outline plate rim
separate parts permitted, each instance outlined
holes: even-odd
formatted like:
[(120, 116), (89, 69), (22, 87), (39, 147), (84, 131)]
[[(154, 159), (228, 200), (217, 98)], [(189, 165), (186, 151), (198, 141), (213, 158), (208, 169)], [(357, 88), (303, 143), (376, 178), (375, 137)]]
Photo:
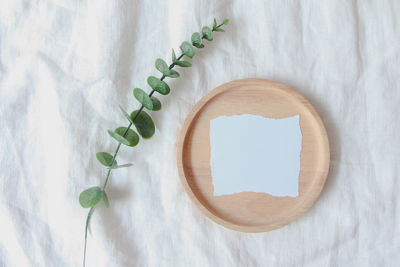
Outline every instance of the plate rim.
[[(325, 185), (328, 176), (330, 164), (330, 149), (328, 137), (325, 127), (318, 113), (308, 100), (302, 95), (293, 89), (286, 85), (281, 83), (266, 79), (254, 78), (249, 78), (245, 79), (240, 79), (231, 81), (218, 86), (203, 96), (190, 110), (183, 123), (177, 139), (176, 150), (177, 164), (180, 180), (186, 193), (189, 197), (191, 201), (200, 211), (204, 215), (216, 223), (232, 230), (250, 233), (257, 233), (270, 231), (282, 227), (291, 223), (296, 220), (312, 207), (320, 195)], [(291, 216), (286, 217), (280, 224), (269, 224), (256, 226), (242, 225), (236, 224), (218, 216), (213, 213), (198, 199), (188, 183), (185, 173), (183, 159), (183, 153), (185, 141), (188, 131), (193, 121), (207, 103), (218, 95), (229, 89), (249, 83), (256, 83), (257, 85), (272, 86), (292, 95), (300, 101), (311, 114), (318, 124), (321, 131), (326, 157), (324, 169), (324, 174), (320, 176), (322, 181), (318, 189), (311, 197), (307, 198), (297, 211)]]

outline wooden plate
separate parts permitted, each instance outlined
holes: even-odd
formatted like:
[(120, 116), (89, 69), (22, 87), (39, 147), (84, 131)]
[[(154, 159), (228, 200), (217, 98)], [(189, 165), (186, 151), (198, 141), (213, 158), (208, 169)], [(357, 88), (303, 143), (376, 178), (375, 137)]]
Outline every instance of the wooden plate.
[[(322, 122), (316, 111), (306, 99), (294, 90), (280, 83), (261, 79), (245, 79), (230, 82), (222, 85), (213, 90), (201, 99), (190, 112), (183, 125), (177, 143), (177, 161), (180, 177), (184, 188), (190, 198), (202, 213), (216, 222), (231, 229), (246, 232), (262, 232), (272, 230), (283, 226), (295, 220), (311, 207), (319, 195), (324, 185), (328, 173), (330, 153), (327, 135)], [(209, 138), (210, 120), (223, 115), (237, 115), (246, 113), (259, 115), (271, 118), (284, 118), (300, 114), (300, 125), (303, 137), (301, 155), (301, 163), (299, 179), (299, 197), (275, 197), (266, 193), (244, 192), (214, 197), (210, 163), (210, 142)]]

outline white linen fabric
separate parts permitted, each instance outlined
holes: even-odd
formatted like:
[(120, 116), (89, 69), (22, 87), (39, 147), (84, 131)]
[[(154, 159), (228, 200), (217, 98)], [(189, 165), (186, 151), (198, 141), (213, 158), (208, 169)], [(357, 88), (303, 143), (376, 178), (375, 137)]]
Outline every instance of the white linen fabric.
[[(172, 89), (171, 95), (161, 97), (164, 110), (152, 113), (157, 129), (153, 139), (142, 141), (135, 149), (123, 147), (117, 159), (121, 163), (133, 162), (135, 166), (114, 171), (107, 189), (111, 205), (108, 210), (100, 204), (93, 213), (88, 241), (87, 266), (385, 266), (400, 266), (400, 115), (400, 30), (400, 1), (256, 1), (248, 0), (226, 1), (105, 1), (60, 1), (25, 1), (3, 0), (0, 9), (0, 200), (0, 266), (80, 266), (82, 259), (86, 210), (78, 205), (78, 196), (83, 189), (104, 183), (105, 171), (94, 157), (96, 151), (114, 152), (117, 143), (109, 137), (105, 130), (128, 124), (119, 112), (118, 103), (130, 110), (138, 107), (131, 90), (136, 86), (148, 90), (145, 79), (150, 75), (158, 75), (153, 63), (158, 57), (170, 60), (171, 47), (178, 49), (180, 43), (205, 24), (212, 25), (212, 17), (232, 19), (225, 33), (216, 33), (213, 42), (205, 42), (205, 48), (196, 52), (192, 68), (180, 69), (181, 78), (168, 81)], [(248, 77), (266, 78), (289, 85), (309, 99), (321, 116), (326, 126), (331, 146), (331, 166), (326, 186), (314, 206), (298, 220), (278, 230), (257, 234), (240, 233), (219, 226), (202, 215), (191, 202), (181, 186), (177, 171), (175, 146), (178, 133), (187, 113), (201, 97), (221, 83)]]

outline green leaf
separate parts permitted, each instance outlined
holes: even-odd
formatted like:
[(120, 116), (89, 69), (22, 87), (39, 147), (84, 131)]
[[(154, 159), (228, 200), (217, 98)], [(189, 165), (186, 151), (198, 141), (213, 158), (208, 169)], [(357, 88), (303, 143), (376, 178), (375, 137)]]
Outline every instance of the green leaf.
[(189, 42), (185, 41), (181, 44), (180, 48), (183, 54), (191, 58), (195, 55), (195, 51), (193, 46)]
[(175, 62), (176, 60), (176, 55), (174, 49), (172, 49), (172, 62)]
[[(126, 127), (120, 127), (116, 129), (115, 130), (115, 131), (108, 130), (109, 135), (119, 142), (128, 146), (133, 147), (137, 145), (139, 141), (139, 137), (137, 134), (137, 133), (130, 129), (129, 128), (128, 132)], [(126, 135), (124, 136), (125, 131), (127, 131)]]
[(107, 130), (108, 134), (120, 143), (122, 143), (126, 145), (130, 144), (129, 143), (125, 138), (114, 132), (110, 130)]
[(215, 18), (214, 17), (213, 26), (214, 30), (217, 26), (217, 22)]
[(183, 61), (179, 60), (174, 63), (177, 65), (183, 67), (190, 67), (193, 65), (189, 62), (187, 61)]
[(115, 129), (115, 132), (121, 136), (123, 136), (126, 131), (127, 131), (127, 132), (124, 138), (129, 142), (128, 146), (132, 147), (136, 146), (139, 142), (139, 137), (137, 133), (131, 129), (129, 129), (127, 130), (127, 127), (117, 127), (119, 128)]
[(153, 104), (153, 111), (157, 111), (161, 110), (162, 106), (160, 100), (157, 98), (153, 96), (151, 96), (151, 100)]
[(133, 93), (135, 98), (145, 107), (149, 110), (151, 110), (153, 109), (153, 105), (151, 100), (147, 93), (141, 89), (139, 88), (134, 88)]
[(205, 46), (202, 43), (202, 39), (200, 33), (196, 32), (192, 34), (191, 39), (193, 46), (200, 48), (202, 48)]
[(116, 165), (118, 166), (111, 167), (107, 167), (107, 169), (116, 169), (128, 167), (133, 166), (133, 164), (129, 163), (128, 164)]
[(119, 105), (121, 111), (124, 116), (132, 123), (133, 123), (132, 120), (127, 112), (123, 109), (121, 105)]
[(225, 32), (225, 30), (221, 28), (215, 28), (214, 30), (218, 32)]
[(112, 162), (113, 156), (110, 154), (106, 152), (97, 152), (96, 155), (96, 157), (101, 164), (107, 167), (113, 166), (117, 165), (117, 161), (115, 159), (113, 165)]
[(105, 191), (102, 191), (102, 199), (104, 204), (106, 208), (109, 208), (110, 207), (109, 202), (107, 195)]
[(149, 76), (151, 77), (148, 77), (147, 81), (151, 88), (153, 89), (161, 94), (166, 95), (170, 92), (170, 89), (168, 85), (163, 81), (153, 76)]
[(140, 135), (145, 139), (149, 139), (150, 138), (154, 135), (155, 131), (155, 126), (153, 121), (151, 117), (146, 112), (142, 110), (137, 116), (135, 115), (139, 112), (136, 110), (131, 113), (132, 120), (134, 118), (135, 118), (134, 123), (135, 126)]
[(165, 76), (172, 78), (178, 78), (180, 76), (178, 72), (174, 70), (170, 70), (169, 74)]
[(224, 19), (223, 22), (224, 25), (228, 25), (228, 24), (230, 20), (228, 19)]
[(162, 59), (158, 58), (159, 59), (156, 59), (155, 65), (156, 69), (160, 71), (163, 75), (167, 76), (169, 74), (169, 70), (170, 71), (168, 66), (166, 62)]
[(211, 30), (208, 26), (204, 26), (202, 29), (203, 36), (209, 41), (212, 41), (213, 39)]
[(101, 200), (103, 196), (103, 192), (101, 188), (97, 186), (84, 190), (79, 196), (79, 201), (80, 205), (84, 208), (90, 208), (94, 206)]

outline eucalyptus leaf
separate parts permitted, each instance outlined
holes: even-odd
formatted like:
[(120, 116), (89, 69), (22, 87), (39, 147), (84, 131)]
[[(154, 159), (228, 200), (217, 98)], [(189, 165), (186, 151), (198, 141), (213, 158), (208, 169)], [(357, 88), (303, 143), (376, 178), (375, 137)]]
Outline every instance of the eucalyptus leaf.
[(142, 110), (139, 114), (137, 109), (131, 113), (131, 117), (136, 119), (134, 120), (134, 124), (136, 128), (139, 133), (144, 139), (148, 139), (152, 137), (154, 135), (155, 131), (155, 126), (151, 116), (144, 111)]
[(195, 55), (195, 51), (194, 48), (191, 43), (190, 43), (186, 41), (185, 41), (181, 44), (180, 48), (183, 54), (191, 58)]
[(79, 201), (80, 205), (84, 208), (90, 208), (94, 206), (102, 199), (103, 195), (103, 191), (100, 187), (96, 186), (85, 190), (82, 192), (81, 193), (79, 197)]
[[(135, 132), (132, 130), (131, 129), (127, 130), (129, 128), (124, 127), (120, 127), (113, 131), (109, 130), (107, 131), (111, 137), (112, 137), (120, 143), (121, 143), (128, 146), (133, 147), (137, 145), (139, 141), (139, 137), (136, 132)], [(113, 166), (112, 168), (116, 167), (117, 166)]]
[(121, 136), (118, 134), (110, 130), (107, 130), (108, 134), (120, 143), (127, 145), (129, 144), (128, 140), (127, 140), (122, 136)]
[(203, 36), (209, 41), (212, 41), (213, 40), (212, 33), (211, 29), (207, 26), (204, 26), (202, 29)]
[[(119, 128), (115, 129), (115, 133), (119, 134), (120, 136), (124, 136), (124, 137), (129, 143), (125, 145), (132, 147), (136, 146), (139, 142), (139, 137), (137, 133), (133, 130), (126, 127), (117, 127)], [(126, 134), (124, 133), (126, 132)], [(124, 135), (125, 134), (125, 137)]]
[(221, 28), (215, 28), (214, 30), (218, 32), (225, 32), (225, 30)]
[(163, 81), (153, 76), (149, 76), (147, 80), (148, 83), (152, 89), (153, 89), (161, 94), (166, 95), (170, 92), (170, 89), (168, 85)]
[(183, 61), (179, 60), (174, 62), (176, 63), (175, 64), (182, 67), (190, 67), (193, 65), (189, 62), (187, 61)]
[(153, 109), (153, 105), (151, 100), (147, 93), (141, 89), (139, 88), (134, 88), (133, 93), (135, 98), (145, 107), (149, 110), (151, 110)]
[(109, 208), (110, 207), (109, 202), (107, 195), (105, 191), (102, 191), (102, 199), (104, 204), (106, 208)]
[(196, 32), (192, 34), (191, 39), (193, 46), (197, 47), (198, 48), (202, 48), (205, 46), (202, 43), (202, 39), (200, 33)]
[(162, 106), (162, 105), (159, 99), (154, 96), (151, 96), (151, 100), (153, 104), (153, 111), (157, 111), (161, 110)]
[(155, 63), (155, 65), (156, 69), (160, 71), (163, 75), (167, 76), (169, 74), (169, 70), (170, 71), (168, 66), (166, 62), (162, 59), (158, 58)]
[(107, 169), (116, 169), (128, 167), (133, 166), (133, 164), (129, 163), (128, 164), (116, 165), (118, 166), (111, 167), (107, 167)]
[(223, 22), (224, 25), (228, 25), (228, 24), (230, 20), (228, 19), (224, 19)]
[(168, 75), (166, 75), (167, 77), (174, 78), (178, 78), (180, 76), (178, 72), (174, 70), (170, 70)]
[(114, 160), (114, 163), (112, 163), (113, 157), (112, 155), (106, 152), (97, 152), (96, 155), (96, 157), (101, 164), (107, 167), (114, 166), (118, 165), (116, 160)]
[(217, 26), (217, 22), (215, 18), (214, 17), (213, 24), (213, 25), (214, 30)]
[(121, 105), (119, 106), (122, 113), (129, 121), (131, 123), (133, 123), (131, 118), (128, 113), (124, 110), (122, 106)]
[(172, 49), (172, 62), (175, 62), (177, 58), (176, 59), (176, 55), (174, 49)]

